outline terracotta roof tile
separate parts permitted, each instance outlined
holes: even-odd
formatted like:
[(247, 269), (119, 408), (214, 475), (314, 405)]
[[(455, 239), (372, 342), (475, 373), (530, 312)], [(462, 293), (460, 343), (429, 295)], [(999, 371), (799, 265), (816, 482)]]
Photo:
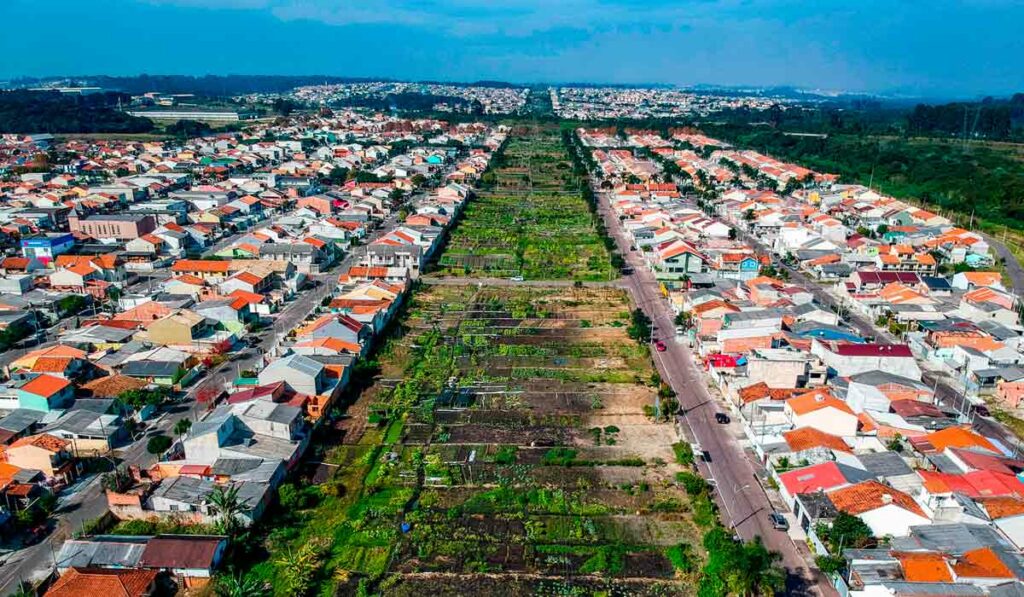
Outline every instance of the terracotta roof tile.
[(965, 553), (956, 560), (951, 567), (958, 578), (1014, 578), (1013, 572), (1001, 561), (996, 553), (990, 547), (983, 547)]
[(923, 553), (915, 552), (892, 553), (895, 558), (899, 560), (906, 580), (912, 582), (953, 582), (953, 577), (945, 558), (944, 554), (927, 552)]
[(92, 596), (115, 597), (141, 597), (148, 594), (159, 572), (158, 570), (131, 569), (118, 570), (113, 569), (79, 568), (70, 568), (62, 575), (45, 594), (46, 597), (73, 597)]
[(783, 436), (787, 444), (793, 452), (797, 452), (817, 448), (825, 448), (848, 453), (852, 453), (852, 450), (842, 438), (819, 430), (812, 427), (803, 427), (783, 433)]
[(837, 509), (852, 515), (858, 515), (878, 509), (888, 504), (892, 504), (917, 515), (923, 517), (927, 517), (922, 508), (907, 494), (882, 484), (876, 481), (865, 481), (852, 486), (832, 491), (827, 494), (830, 499)]
[(67, 448), (70, 444), (70, 442), (61, 438), (49, 434), (44, 433), (20, 438), (10, 445), (10, 449), (25, 446), (34, 446), (52, 452), (58, 452)]

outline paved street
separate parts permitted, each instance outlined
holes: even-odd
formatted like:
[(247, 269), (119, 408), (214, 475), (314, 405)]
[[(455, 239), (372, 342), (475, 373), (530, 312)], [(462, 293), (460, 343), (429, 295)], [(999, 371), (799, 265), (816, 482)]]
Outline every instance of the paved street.
[(1014, 291), (1019, 297), (1024, 291), (1024, 270), (1017, 258), (1005, 243), (990, 235), (979, 231), (974, 231), (982, 235), (999, 257), (1005, 260), (1006, 273), (1009, 278)]
[[(660, 375), (677, 393), (683, 414), (678, 417), (685, 434), (710, 454), (710, 463), (701, 463), (702, 473), (716, 485), (716, 494), (725, 523), (746, 541), (760, 536), (767, 547), (782, 554), (782, 564), (788, 569), (787, 594), (835, 595), (834, 588), (810, 569), (804, 557), (786, 533), (772, 528), (767, 516), (772, 509), (769, 499), (757, 476), (755, 465), (740, 444), (737, 430), (733, 427), (716, 424), (715, 413), (720, 410), (687, 346), (668, 340), (666, 352), (653, 352)], [(629, 251), (630, 241), (610, 208), (607, 193), (598, 193), (599, 209), (608, 229), (633, 272), (623, 278), (637, 305), (651, 318), (655, 337), (667, 340), (674, 336), (674, 316), (667, 302), (660, 293), (660, 285), (644, 262), (639, 251)]]

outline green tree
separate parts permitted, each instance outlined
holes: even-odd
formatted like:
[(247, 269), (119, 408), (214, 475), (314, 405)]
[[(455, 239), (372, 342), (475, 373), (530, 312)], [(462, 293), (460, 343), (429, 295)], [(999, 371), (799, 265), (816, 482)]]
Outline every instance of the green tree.
[(708, 559), (703, 570), (704, 574), (698, 594), (703, 595), (720, 594), (732, 594), (744, 597), (773, 595), (785, 587), (785, 574), (779, 563), (781, 555), (767, 549), (758, 537), (754, 541), (742, 543), (735, 540), (727, 530), (721, 527), (716, 527), (705, 534), (704, 545), (708, 553)]
[(331, 184), (337, 185), (341, 185), (346, 182), (349, 173), (347, 169), (335, 166), (330, 171), (328, 175), (328, 179)]
[(163, 387), (159, 387), (155, 389), (140, 389), (128, 390), (118, 395), (118, 399), (124, 404), (137, 410), (149, 405), (157, 406), (161, 404), (166, 400), (170, 393), (169, 389)]
[(150, 438), (147, 443), (147, 451), (151, 454), (158, 455), (163, 454), (166, 450), (170, 448), (173, 442), (169, 437), (162, 435), (157, 435)]
[(833, 520), (830, 526), (821, 525), (819, 535), (828, 543), (831, 551), (837, 553), (846, 548), (862, 548), (871, 544), (873, 539), (872, 531), (864, 521), (857, 517), (841, 511)]

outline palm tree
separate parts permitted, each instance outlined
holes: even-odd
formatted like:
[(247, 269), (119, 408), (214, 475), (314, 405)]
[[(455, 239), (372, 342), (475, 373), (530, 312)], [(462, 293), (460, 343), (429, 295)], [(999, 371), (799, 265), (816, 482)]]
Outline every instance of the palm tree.
[(175, 435), (179, 436), (183, 435), (188, 432), (192, 425), (192, 421), (187, 418), (183, 418), (176, 422), (173, 429)]
[(239, 525), (238, 516), (242, 510), (241, 503), (238, 496), (239, 489), (237, 485), (232, 484), (226, 488), (222, 486), (217, 486), (207, 499), (210, 509), (220, 518), (218, 524), (222, 532), (227, 535), (232, 535)]
[(33, 586), (29, 583), (24, 581), (19, 583), (14, 593), (12, 593), (12, 597), (36, 597), (37, 593)]

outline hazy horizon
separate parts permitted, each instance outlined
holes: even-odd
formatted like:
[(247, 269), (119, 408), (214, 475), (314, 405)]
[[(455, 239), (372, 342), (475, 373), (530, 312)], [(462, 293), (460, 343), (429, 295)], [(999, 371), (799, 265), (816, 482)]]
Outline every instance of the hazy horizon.
[(539, 0), (422, 0), (315, 0), (7, 0), (0, 8), (0, 19), (7, 23), (32, 23), (33, 27), (12, 27), (0, 40), (0, 51), (17, 58), (0, 65), (0, 78), (106, 75), (181, 74), (313, 75), (462, 82), (492, 80), (523, 84), (582, 82), (628, 85), (649, 84), (769, 87), (782, 86), (853, 93), (958, 98), (1007, 95), (1024, 90), (1024, 42), (1015, 24), (1024, 21), (1024, 5), (1006, 0), (936, 3), (923, 10), (914, 3), (861, 2), (855, 9), (841, 2), (802, 3), (789, 0), (700, 0), (681, 2), (622, 0), (568, 0), (553, 6)]

